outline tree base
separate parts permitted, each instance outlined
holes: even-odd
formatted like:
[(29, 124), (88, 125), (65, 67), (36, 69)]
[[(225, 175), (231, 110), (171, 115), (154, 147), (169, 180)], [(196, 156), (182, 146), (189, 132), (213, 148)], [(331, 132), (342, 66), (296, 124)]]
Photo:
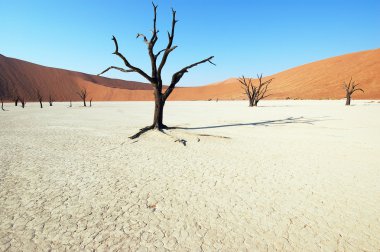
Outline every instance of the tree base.
[(142, 128), (135, 134), (129, 137), (131, 139), (136, 139), (140, 137), (141, 135), (149, 131), (150, 130), (151, 130), (155, 129), (160, 131), (163, 132), (163, 130), (168, 129), (170, 128), (165, 125), (152, 125), (150, 126), (149, 126)]

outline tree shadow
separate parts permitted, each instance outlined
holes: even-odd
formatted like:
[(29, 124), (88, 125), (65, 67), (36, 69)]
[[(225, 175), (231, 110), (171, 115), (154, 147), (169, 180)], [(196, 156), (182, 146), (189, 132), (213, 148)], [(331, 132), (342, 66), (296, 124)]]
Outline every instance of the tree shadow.
[(314, 125), (315, 122), (320, 121), (326, 120), (326, 117), (314, 118), (305, 118), (301, 116), (302, 117), (289, 117), (284, 119), (272, 120), (263, 121), (250, 123), (238, 123), (232, 124), (214, 125), (210, 126), (190, 127), (170, 127), (170, 129), (174, 129), (193, 130), (209, 129), (220, 128), (230, 127), (249, 126), (264, 126), (266, 127), (276, 125), (298, 124), (303, 124)]

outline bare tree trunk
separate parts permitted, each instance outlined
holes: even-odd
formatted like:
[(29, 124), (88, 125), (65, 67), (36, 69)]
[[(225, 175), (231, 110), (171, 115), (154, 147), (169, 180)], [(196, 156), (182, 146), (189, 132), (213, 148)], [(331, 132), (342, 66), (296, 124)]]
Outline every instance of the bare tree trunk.
[(1, 97), (1, 108), (4, 112), (5, 110), (3, 104), (3, 99)]
[(254, 101), (253, 100), (249, 98), (248, 101), (249, 99), (249, 107), (253, 107), (254, 105)]
[(160, 130), (161, 130), (167, 127), (163, 125), (163, 111), (165, 103), (160, 90), (155, 89), (155, 106), (153, 122), (153, 128)]
[(43, 107), (42, 102), (43, 98), (39, 90), (37, 88), (36, 91), (37, 98), (40, 104), (40, 108), (42, 109)]
[(51, 94), (49, 96), (49, 105), (52, 106), (53, 106), (54, 99), (53, 98)]
[(15, 106), (18, 106), (19, 98), (17, 98), (13, 101), (15, 102)]
[(87, 100), (83, 99), (84, 107), (86, 107), (86, 101)]
[(344, 105), (349, 106), (351, 102), (351, 96), (347, 94), (346, 99), (346, 104)]
[(20, 100), (22, 108), (26, 108), (25, 107), (26, 102), (24, 98), (20, 98)]
[(70, 103), (69, 107), (72, 107), (72, 101), (70, 99)]
[(90, 107), (92, 107), (92, 97), (90, 100)]

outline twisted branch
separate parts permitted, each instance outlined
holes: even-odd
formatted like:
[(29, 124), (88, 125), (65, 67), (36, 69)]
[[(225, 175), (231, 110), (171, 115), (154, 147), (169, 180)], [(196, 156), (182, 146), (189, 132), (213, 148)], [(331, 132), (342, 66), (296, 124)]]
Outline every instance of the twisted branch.
[(213, 65), (215, 65), (211, 60), (215, 57), (213, 56), (210, 57), (192, 64), (183, 68), (177, 72), (173, 74), (170, 86), (168, 88), (165, 92), (163, 96), (163, 97), (166, 101), (167, 98), (171, 93), (177, 84), (186, 72), (188, 72), (188, 70), (200, 64), (202, 64), (208, 62)]
[[(134, 66), (126, 59), (124, 55), (119, 52), (119, 48), (117, 40), (115, 36), (112, 36), (112, 40), (114, 41), (115, 46), (115, 50), (113, 54), (114, 54), (121, 58), (126, 66), (129, 68), (130, 68), (130, 70), (126, 70), (126, 72), (136, 72), (138, 73), (150, 82), (152, 81), (152, 78), (139, 68)], [(113, 69), (111, 68), (118, 69), (114, 67), (110, 67), (107, 71)], [(100, 75), (104, 73), (105, 71), (98, 75)], [(120, 70), (119, 68), (118, 70)]]
[(109, 67), (97, 75), (99, 76), (112, 69), (115, 69), (122, 72), (135, 72), (135, 70), (129, 69), (122, 69), (124, 68), (113, 66), (111, 66)]

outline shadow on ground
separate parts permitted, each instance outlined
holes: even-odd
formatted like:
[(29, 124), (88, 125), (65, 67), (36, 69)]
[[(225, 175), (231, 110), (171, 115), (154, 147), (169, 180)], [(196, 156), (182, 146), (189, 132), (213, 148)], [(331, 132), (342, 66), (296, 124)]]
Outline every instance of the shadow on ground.
[(277, 125), (298, 124), (308, 124), (313, 125), (315, 122), (322, 121), (326, 120), (325, 117), (317, 118), (312, 118), (296, 117), (289, 117), (285, 119), (271, 120), (264, 121), (249, 123), (236, 123), (232, 124), (214, 125), (210, 126), (190, 127), (170, 127), (173, 129), (195, 130), (205, 129), (222, 128), (229, 127), (250, 126), (268, 126)]

